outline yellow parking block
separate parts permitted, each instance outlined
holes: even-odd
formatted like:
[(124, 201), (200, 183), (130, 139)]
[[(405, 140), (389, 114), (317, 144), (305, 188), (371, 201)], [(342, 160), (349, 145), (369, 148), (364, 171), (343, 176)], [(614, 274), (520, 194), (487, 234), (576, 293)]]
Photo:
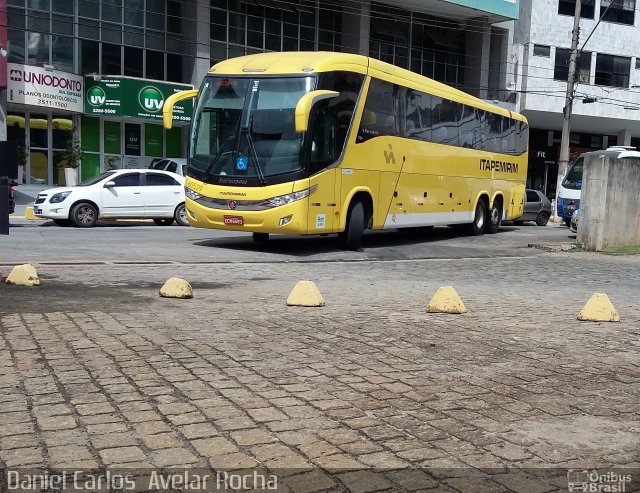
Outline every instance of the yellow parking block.
[(46, 220), (43, 218), (38, 217), (33, 214), (33, 207), (31, 204), (30, 206), (26, 206), (25, 211), (25, 218), (29, 220)]

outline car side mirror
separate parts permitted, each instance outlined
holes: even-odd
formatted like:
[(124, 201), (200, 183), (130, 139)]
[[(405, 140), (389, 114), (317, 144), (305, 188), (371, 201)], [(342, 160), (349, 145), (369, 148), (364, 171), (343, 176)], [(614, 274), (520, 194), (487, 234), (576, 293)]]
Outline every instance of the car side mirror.
[(107, 181), (104, 185), (105, 188), (109, 188), (117, 186), (116, 185), (114, 181)]

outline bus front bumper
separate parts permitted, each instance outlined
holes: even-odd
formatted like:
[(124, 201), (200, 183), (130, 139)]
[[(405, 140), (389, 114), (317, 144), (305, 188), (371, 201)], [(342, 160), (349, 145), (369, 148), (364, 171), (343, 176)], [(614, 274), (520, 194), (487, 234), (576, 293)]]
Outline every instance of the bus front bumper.
[(284, 234), (307, 234), (307, 212), (308, 200), (302, 200), (281, 206), (263, 210), (243, 210), (221, 209), (207, 207), (187, 198), (186, 203), (187, 218), (191, 226), (203, 228), (236, 231)]

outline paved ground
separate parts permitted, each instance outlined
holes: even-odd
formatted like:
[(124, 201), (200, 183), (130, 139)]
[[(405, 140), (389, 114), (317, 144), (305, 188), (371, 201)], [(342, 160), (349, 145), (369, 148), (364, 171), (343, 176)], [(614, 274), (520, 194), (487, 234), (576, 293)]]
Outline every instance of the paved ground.
[[(567, 469), (588, 488), (616, 485), (632, 492), (640, 477), (640, 296), (640, 258), (547, 252), (529, 257), (509, 257), (350, 262), (238, 263), (39, 265), (43, 285), (35, 289), (0, 285), (0, 458), (8, 468), (90, 469), (100, 467), (138, 473), (142, 469), (179, 466), (277, 475), (279, 491), (564, 491), (568, 489)], [(620, 314), (623, 322), (606, 324), (577, 322), (576, 314), (593, 292), (607, 292)], [(454, 285), (470, 311), (462, 316), (427, 314), (424, 305), (439, 286)], [(328, 303), (321, 309), (285, 307), (285, 298), (299, 279), (314, 279)], [(191, 281), (196, 296), (191, 300), (159, 299), (158, 288), (172, 275)], [(588, 468), (604, 475), (614, 470), (613, 482), (600, 483), (578, 472)]]

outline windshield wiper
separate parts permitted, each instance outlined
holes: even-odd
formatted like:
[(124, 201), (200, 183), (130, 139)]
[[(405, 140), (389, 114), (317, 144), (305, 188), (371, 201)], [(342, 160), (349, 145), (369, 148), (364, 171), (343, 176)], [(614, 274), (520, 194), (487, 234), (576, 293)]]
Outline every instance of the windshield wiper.
[(213, 167), (228, 148), (232, 141), (236, 139), (235, 131), (234, 133), (230, 135), (226, 141), (221, 147), (217, 153), (212, 159), (209, 163), (202, 176), (202, 180), (204, 181), (208, 178)]
[(264, 186), (266, 185), (266, 180), (261, 166), (259, 160), (253, 141), (252, 135), (253, 114), (251, 114), (248, 126), (242, 126), (241, 132), (245, 134), (247, 138), (248, 145), (251, 156), (254, 160), (256, 171), (260, 184)]

